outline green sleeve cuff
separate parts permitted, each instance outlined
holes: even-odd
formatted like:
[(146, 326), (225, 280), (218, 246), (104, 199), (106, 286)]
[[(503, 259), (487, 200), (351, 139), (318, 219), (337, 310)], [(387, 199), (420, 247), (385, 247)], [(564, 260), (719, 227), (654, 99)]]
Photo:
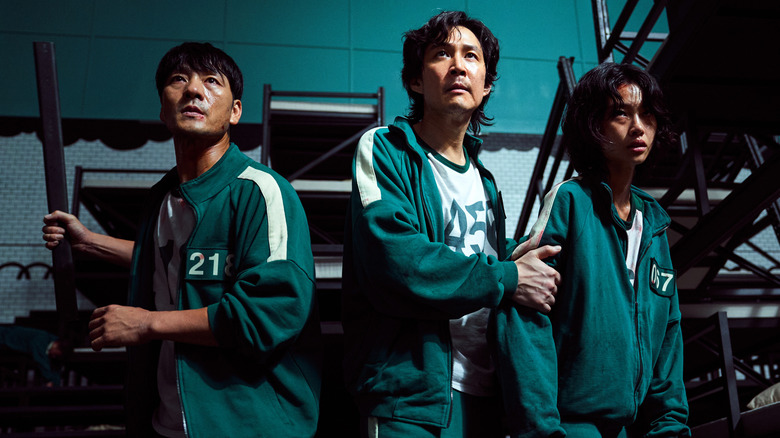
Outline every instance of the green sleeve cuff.
[(217, 336), (216, 323), (216, 314), (220, 303), (214, 303), (207, 306), (207, 310), (209, 325), (209, 327), (214, 336), (217, 341), (218, 345), (222, 344), (220, 340)]
[(518, 275), (517, 269), (515, 263), (512, 261), (505, 261), (501, 263), (504, 271), (501, 281), (503, 285), (503, 296), (499, 302), (504, 299), (512, 296), (517, 289)]

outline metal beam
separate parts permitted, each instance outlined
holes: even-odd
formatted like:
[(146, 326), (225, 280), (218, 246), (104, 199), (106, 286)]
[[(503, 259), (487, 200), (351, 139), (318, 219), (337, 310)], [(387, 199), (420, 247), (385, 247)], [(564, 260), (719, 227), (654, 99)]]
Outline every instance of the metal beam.
[(721, 368), (726, 385), (725, 386), (727, 397), (728, 415), (727, 415), (729, 431), (729, 435), (733, 438), (737, 437), (737, 428), (739, 427), (741, 412), (740, 414), (738, 393), (736, 385), (736, 376), (734, 366), (732, 347), (731, 343), (727, 316), (725, 312), (718, 312), (712, 317), (719, 337), (720, 350), (719, 359)]
[[(755, 138), (749, 135), (743, 135), (750, 154), (750, 160), (749, 160), (752, 169), (758, 168), (763, 164), (764, 160), (760, 147)], [(777, 200), (770, 204), (766, 210), (779, 243), (780, 241), (780, 200)]]
[[(272, 91), (270, 84), (264, 84), (263, 91), (263, 110), (261, 163), (271, 167), (271, 101), (273, 97), (339, 98), (362, 99), (377, 99), (376, 112), (371, 123), (358, 133), (352, 136), (288, 177), (288, 181), (292, 181), (352, 143), (359, 139), (361, 135), (370, 129), (382, 125), (384, 121), (384, 87), (379, 87), (377, 93), (329, 92), (289, 91)], [(317, 117), (334, 116), (334, 113), (311, 111), (307, 115)], [(344, 116), (354, 116), (351, 114), (344, 114)], [(306, 123), (305, 119), (302, 123)]]
[(599, 63), (608, 62), (612, 62), (613, 58), (611, 52), (606, 50), (607, 44), (610, 34), (610, 27), (606, 2), (606, 0), (592, 0), (592, 8), (594, 20), (594, 26), (598, 57)]
[(680, 275), (692, 267), (719, 245), (731, 236), (739, 229), (749, 224), (757, 215), (762, 210), (766, 208), (780, 196), (780, 186), (777, 182), (777, 176), (780, 172), (780, 154), (775, 154), (767, 161), (721, 202), (705, 216), (670, 249), (674, 265)]
[[(613, 49), (619, 41), (624, 35), (623, 31), (639, 0), (630, 0), (627, 1), (620, 14), (612, 30), (609, 29), (609, 23), (607, 20), (605, 29), (609, 37), (602, 49), (607, 53), (611, 54)], [(607, 17), (607, 12), (605, 12), (603, 16)]]
[[(748, 262), (740, 257), (738, 261), (731, 257), (739, 257), (733, 252), (738, 246), (746, 242), (755, 235), (754, 230), (756, 223), (749, 227), (743, 227), (726, 243), (725, 247), (718, 247), (715, 251), (717, 256), (710, 266), (708, 272), (702, 280), (697, 288), (697, 293), (701, 295), (710, 288), (712, 282), (716, 279), (727, 260), (731, 259), (735, 263), (742, 268), (755, 273), (758, 277), (767, 278), (763, 275), (768, 275), (773, 277), (769, 272), (751, 263), (743, 264), (742, 262)], [(774, 278), (775, 283), (780, 287), (780, 279)], [(687, 229), (682, 234), (688, 231)]]
[(720, 247), (716, 247), (714, 250), (719, 257), (724, 257), (738, 265), (741, 268), (752, 273), (758, 277), (770, 283), (774, 284), (775, 287), (780, 288), (780, 279), (767, 270), (736, 254), (731, 250)]
[[(692, 155), (689, 150), (687, 153), (684, 153), (682, 163), (678, 169), (676, 174), (673, 180), (674, 182), (665, 193), (658, 201), (662, 207), (668, 210), (673, 203), (683, 193), (687, 186), (688, 181), (686, 176), (692, 160)], [(683, 141), (681, 136), (681, 142)]]
[[(732, 355), (732, 359), (734, 368), (743, 374), (748, 379), (749, 379), (765, 388), (770, 386), (774, 383), (755, 371), (750, 364), (737, 357)], [(698, 340), (698, 345), (709, 351), (710, 353), (718, 355), (719, 351), (717, 343), (705, 338), (703, 338)]]
[[(560, 81), (556, 93), (550, 115), (545, 129), (537, 158), (523, 205), (514, 236), (515, 240), (519, 239), (523, 234), (528, 224), (535, 201), (536, 196), (543, 197), (543, 187), (542, 182), (547, 161), (551, 153), (561, 119), (567, 102), (576, 83), (572, 68), (573, 58), (560, 57), (558, 63)], [(549, 177), (554, 179), (554, 174)]]
[(711, 209), (708, 196), (707, 185), (707, 178), (704, 168), (701, 148), (702, 148), (701, 142), (695, 130), (688, 128), (693, 132), (692, 136), (692, 144), (687, 142), (688, 135), (685, 131), (680, 137), (680, 141), (684, 144), (688, 152), (692, 154), (693, 167), (694, 171), (694, 188), (699, 216), (702, 217), (709, 213)]
[[(641, 55), (637, 53), (634, 57), (633, 61), (638, 65), (646, 69), (650, 61)], [(629, 52), (630, 48), (621, 42), (615, 44), (614, 49), (625, 55)]]
[(628, 52), (622, 61), (622, 63), (632, 63), (638, 55), (639, 51), (645, 42), (652, 29), (666, 6), (666, 0), (655, 0), (650, 12), (637, 33), (636, 38), (633, 40)]
[(262, 128), (261, 160), (260, 162), (265, 165), (270, 167), (270, 128), (270, 116), (271, 88), (271, 84), (264, 84), (263, 101)]
[[(709, 264), (709, 268), (707, 273), (696, 288), (697, 294), (703, 296), (706, 291), (707, 293), (727, 260), (734, 262), (741, 268), (752, 273), (757, 277), (770, 284), (780, 287), (780, 277), (773, 275), (769, 270), (765, 269), (734, 253), (735, 248), (743, 244), (750, 244), (749, 239), (755, 236), (759, 232), (767, 226), (768, 219), (764, 218), (748, 226), (740, 228), (728, 241), (725, 246), (717, 246), (713, 250), (716, 256)], [(671, 229), (683, 235), (687, 234), (690, 230), (676, 221), (672, 221), (670, 225)], [(713, 295), (709, 292), (708, 296)]]
[[(54, 47), (53, 42), (33, 42), (36, 71), (39, 107), (42, 125), (42, 134), (47, 198), (49, 212), (58, 210), (68, 212), (65, 167), (57, 76)], [(56, 305), (60, 326), (60, 335), (64, 337), (66, 324), (79, 319), (76, 300), (74, 268), (70, 242), (65, 238), (52, 252)]]
[(384, 87), (379, 87), (377, 94), (377, 126), (383, 126), (385, 117), (384, 102)]
[(75, 169), (74, 180), (73, 193), (71, 201), (71, 213), (76, 216), (79, 217), (80, 199), (80, 191), (83, 181), (83, 166), (76, 166)]
[[(668, 33), (664, 33), (650, 32), (646, 37), (645, 41), (656, 42), (661, 42), (665, 41), (668, 36)], [(638, 32), (629, 32), (625, 31), (620, 34), (620, 40), (633, 40), (637, 38)]]
[(349, 146), (355, 143), (367, 132), (378, 125), (374, 122), (364, 128), (347, 139), (343, 141), (315, 159), (299, 169), (288, 177), (287, 178), (290, 182), (302, 176), (310, 170), (323, 162), (327, 159)]

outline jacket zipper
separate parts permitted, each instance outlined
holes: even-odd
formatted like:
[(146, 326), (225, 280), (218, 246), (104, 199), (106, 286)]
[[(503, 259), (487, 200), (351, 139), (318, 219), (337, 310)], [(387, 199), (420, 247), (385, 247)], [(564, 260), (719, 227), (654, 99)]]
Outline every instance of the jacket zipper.
[(175, 363), (176, 377), (177, 375), (176, 382), (177, 392), (179, 399), (179, 404), (182, 417), (183, 432), (185, 437), (189, 437), (187, 423), (183, 408), (183, 403), (180, 383), (179, 372), (178, 360), (176, 358), (176, 349), (174, 343), (174, 353)]
[[(643, 362), (642, 347), (640, 329), (640, 320), (638, 286), (640, 281), (635, 274), (634, 282), (632, 286), (633, 294), (634, 313), (633, 317), (634, 319), (635, 337), (637, 349), (637, 373), (634, 386), (634, 390), (632, 395), (633, 409), (633, 414), (636, 414), (638, 407), (637, 395), (640, 389), (643, 373)], [(637, 259), (637, 267), (641, 266), (641, 261), (649, 245), (645, 248), (640, 247), (640, 252)], [(626, 236), (627, 240), (627, 233), (622, 230), (622, 234)]]
[[(421, 187), (420, 194), (425, 224), (426, 233), (431, 241), (435, 243), (436, 239), (435, 232), (430, 214), (427, 207), (427, 203), (424, 190), (422, 190), (422, 171), (424, 167), (424, 160), (427, 159), (423, 156), (419, 156), (410, 146), (410, 150), (420, 159), (420, 179)], [(452, 391), (452, 346), (451, 337), (449, 331), (449, 322), (446, 323), (447, 335), (448, 357), (448, 369), (447, 384), (449, 404), (446, 423), (448, 428), (450, 423), (452, 415), (453, 394)]]
[(642, 346), (640, 332), (640, 321), (638, 298), (638, 289), (635, 285), (634, 289), (635, 305), (635, 331), (637, 343), (638, 359), (638, 371), (637, 378), (635, 382), (634, 395), (633, 393), (634, 415), (638, 410), (639, 403), (638, 405), (637, 397), (641, 384), (643, 373), (643, 363)]
[[(449, 400), (449, 405), (447, 423), (448, 428), (452, 418), (454, 391), (451, 386), (452, 382), (452, 345), (451, 336), (449, 332), (449, 323), (447, 323), (448, 364)], [(493, 176), (489, 171), (479, 164), (477, 160), (469, 155), (469, 159), (473, 161), (481, 176), (483, 187), (485, 184), (485, 179), (489, 179), (496, 194), (496, 203), (500, 204), (501, 214), (504, 214), (503, 205), (503, 201), (495, 185), (495, 180)], [(433, 223), (428, 210), (424, 190), (420, 190), (420, 193), (424, 218), (426, 222), (426, 230), (431, 241), (436, 241), (433, 227)], [(419, 154), (411, 146), (407, 146), (421, 162), (419, 163), (421, 172), (420, 181), (422, 186), (422, 171), (426, 157)], [(506, 248), (503, 242), (497, 242), (497, 246), (502, 249)], [(495, 209), (499, 207), (494, 205), (494, 217), (497, 217)], [(505, 225), (503, 224), (496, 224), (498, 230), (498, 225)], [(466, 147), (466, 152), (468, 155), (468, 150)]]
[[(635, 383), (634, 396), (634, 413), (638, 412), (638, 406), (637, 397), (641, 384), (643, 373), (643, 360), (641, 339), (640, 332), (640, 323), (639, 302), (638, 291), (639, 279), (635, 277), (634, 292), (635, 316), (636, 333), (639, 361), (639, 372)], [(653, 232), (649, 243), (641, 249), (641, 252), (637, 260), (637, 266), (640, 266), (645, 256), (648, 252), (653, 243), (653, 239), (667, 229), (669, 226), (665, 226), (660, 229)]]
[[(179, 368), (179, 362), (176, 345), (174, 342), (174, 360), (176, 376), (176, 382), (177, 392), (182, 419), (183, 429), (185, 437), (189, 437), (188, 427), (183, 405), (183, 398), (181, 386), (181, 378)], [(195, 219), (192, 231), (187, 241), (185, 248), (190, 246), (199, 224), (199, 215), (195, 205), (184, 192), (179, 189), (182, 197), (192, 209)], [(180, 264), (180, 279), (184, 279), (184, 271), (186, 271), (186, 252), (182, 258), (184, 248), (180, 248), (180, 259), (185, 261)], [(177, 310), (182, 310), (182, 298), (183, 292), (182, 281), (178, 283)]]

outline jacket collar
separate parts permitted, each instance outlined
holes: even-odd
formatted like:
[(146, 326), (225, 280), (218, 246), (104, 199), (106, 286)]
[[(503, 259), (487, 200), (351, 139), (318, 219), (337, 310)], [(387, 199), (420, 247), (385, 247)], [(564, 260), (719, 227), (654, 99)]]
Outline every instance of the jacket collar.
[[(635, 207), (641, 210), (646, 221), (654, 225), (653, 235), (658, 234), (669, 227), (671, 220), (668, 215), (652, 196), (635, 186), (631, 185), (630, 188), (633, 198), (634, 197), (642, 204)], [(605, 194), (604, 199), (608, 204), (609, 211), (613, 211), (612, 204), (612, 190), (606, 182), (601, 182), (598, 184), (601, 192)]]
[(211, 168), (201, 175), (196, 178), (181, 184), (178, 183), (178, 175), (176, 166), (161, 180), (162, 188), (166, 191), (170, 190), (178, 186), (181, 191), (188, 199), (191, 203), (199, 203), (214, 196), (227, 186), (238, 174), (246, 168), (248, 159), (238, 148), (234, 143), (231, 143), (224, 155)]
[[(396, 130), (400, 132), (406, 138), (406, 144), (420, 156), (425, 157), (425, 151), (419, 143), (416, 135), (409, 120), (404, 117), (396, 117), (392, 125), (388, 127), (391, 131)], [(482, 144), (482, 139), (476, 137), (466, 132), (464, 139), (464, 145), (469, 156), (476, 159)]]

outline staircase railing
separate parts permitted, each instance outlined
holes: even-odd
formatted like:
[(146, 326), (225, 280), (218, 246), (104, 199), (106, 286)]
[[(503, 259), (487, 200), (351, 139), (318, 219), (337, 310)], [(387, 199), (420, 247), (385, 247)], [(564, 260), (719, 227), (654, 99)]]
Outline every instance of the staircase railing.
[[(629, 0), (622, 10), (614, 26), (611, 30), (607, 11), (606, 0), (592, 0), (598, 57), (599, 63), (606, 62), (613, 62), (613, 51), (616, 50), (624, 54), (621, 63), (630, 63), (634, 62), (646, 69), (650, 61), (640, 55), (639, 51), (644, 43), (648, 41), (663, 42), (668, 34), (651, 32), (666, 6), (668, 0), (655, 0), (651, 9), (637, 32), (625, 32), (624, 30), (639, 0)], [(626, 46), (622, 41), (631, 41), (631, 46)]]
[[(541, 203), (545, 193), (551, 189), (556, 175), (563, 158), (564, 150), (559, 147), (555, 153), (552, 169), (545, 184), (543, 180), (548, 158), (552, 155), (564, 109), (576, 83), (572, 67), (574, 58), (560, 57), (557, 65), (560, 79), (550, 115), (545, 130), (537, 159), (531, 178), (515, 233), (515, 241), (524, 235), (537, 197)], [(565, 178), (571, 177), (572, 169), (569, 165)]]

